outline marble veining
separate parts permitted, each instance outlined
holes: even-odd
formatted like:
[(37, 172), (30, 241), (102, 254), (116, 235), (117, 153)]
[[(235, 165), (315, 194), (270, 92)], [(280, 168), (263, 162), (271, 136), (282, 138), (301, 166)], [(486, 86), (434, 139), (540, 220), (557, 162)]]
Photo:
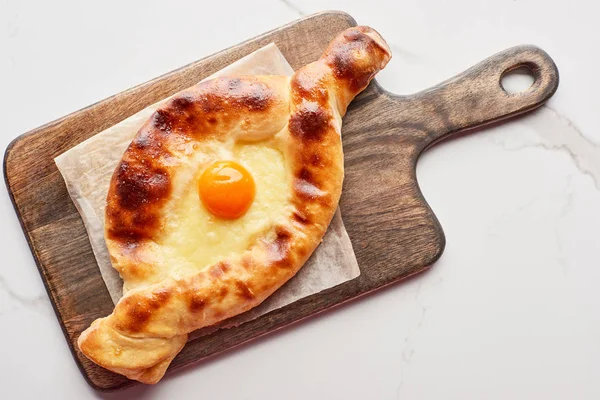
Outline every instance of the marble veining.
[(18, 310), (19, 307), (23, 307), (36, 312), (47, 314), (51, 308), (49, 300), (45, 292), (31, 297), (22, 295), (10, 287), (6, 279), (0, 274), (0, 293), (2, 293), (14, 304), (6, 309), (4, 307), (0, 308), (0, 316), (6, 312)]
[(596, 188), (600, 191), (600, 145), (595, 143), (583, 134), (572, 121), (547, 104), (521, 121), (525, 124), (536, 131), (540, 140), (521, 140), (516, 142), (509, 142), (503, 137), (497, 134), (491, 138), (493, 142), (502, 146), (506, 151), (518, 151), (526, 148), (535, 147), (548, 150), (559, 151), (565, 151), (570, 157), (580, 172), (591, 177)]
[(290, 1), (288, 0), (278, 0), (291, 10), (299, 16), (304, 16), (307, 14), (306, 13), (302, 11), (299, 7)]

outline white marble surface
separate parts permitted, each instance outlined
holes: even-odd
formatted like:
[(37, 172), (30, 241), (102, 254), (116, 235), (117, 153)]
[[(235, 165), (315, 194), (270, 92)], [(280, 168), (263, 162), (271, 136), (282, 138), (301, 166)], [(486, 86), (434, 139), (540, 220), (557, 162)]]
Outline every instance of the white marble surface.
[(547, 107), (525, 118), (436, 146), (421, 158), (417, 173), (424, 193), (445, 229), (448, 243), (443, 257), (429, 272), (206, 363), (170, 375), (156, 387), (139, 387), (114, 395), (99, 395), (86, 385), (70, 355), (5, 190), (0, 195), (2, 263), (0, 267), (0, 398), (159, 398), (196, 399), (200, 398), (489, 399), (600, 399), (600, 259), (600, 127), (597, 71), (600, 60), (599, 6), (593, 1), (509, 0), (415, 1), (218, 1), (205, 5), (190, 1), (105, 2), (1, 0), (0, 5), (0, 144), (3, 149), (19, 134), (127, 88), (308, 13), (329, 9), (342, 9), (379, 30), (392, 45), (395, 57), (378, 79), (389, 90), (404, 94), (430, 86), (509, 46), (530, 42), (545, 48), (560, 66), (561, 86)]

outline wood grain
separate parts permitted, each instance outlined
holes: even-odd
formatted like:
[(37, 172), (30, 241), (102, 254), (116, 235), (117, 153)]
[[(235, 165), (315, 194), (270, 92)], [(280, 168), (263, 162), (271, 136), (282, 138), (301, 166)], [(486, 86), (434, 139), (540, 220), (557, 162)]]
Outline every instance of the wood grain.
[[(409, 96), (397, 96), (387, 92), (374, 82), (352, 103), (344, 120), (343, 134), (346, 175), (341, 205), (345, 223), (357, 254), (362, 274), (359, 278), (301, 300), (233, 329), (220, 331), (187, 344), (171, 365), (171, 371), (224, 351), (292, 323), (422, 271), (435, 262), (443, 252), (445, 240), (441, 227), (419, 190), (415, 170), (418, 157), (429, 146), (453, 134), (511, 117), (538, 107), (553, 95), (558, 85), (558, 70), (548, 54), (533, 46), (520, 46), (499, 53), (465, 72), (431, 89)], [(91, 385), (101, 391), (129, 386), (133, 383), (92, 363), (79, 352), (75, 343), (80, 333), (95, 319), (110, 314), (113, 305), (99, 272), (82, 222), (68, 195), (53, 158), (77, 144), (155, 102), (187, 87), (270, 42), (274, 41), (294, 68), (315, 60), (333, 37), (341, 31), (356, 24), (351, 16), (339, 12), (326, 12), (304, 18), (128, 90), (27, 133), (13, 141), (6, 151), (4, 162), (5, 177), (13, 203), (68, 343), (83, 374)], [(525, 65), (533, 72), (536, 81), (528, 91), (517, 94), (508, 94), (500, 87), (500, 79), (506, 71)]]

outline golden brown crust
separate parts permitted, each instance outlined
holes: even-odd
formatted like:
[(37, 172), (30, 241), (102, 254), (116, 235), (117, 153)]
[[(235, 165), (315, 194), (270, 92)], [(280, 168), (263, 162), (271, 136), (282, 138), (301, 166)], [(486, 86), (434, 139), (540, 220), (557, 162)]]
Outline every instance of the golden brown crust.
[[(113, 177), (107, 199), (106, 220), (106, 240), (113, 264), (120, 272), (128, 289), (110, 316), (96, 320), (81, 336), (78, 341), (81, 351), (99, 365), (145, 383), (156, 383), (163, 375), (170, 362), (185, 344), (189, 332), (218, 322), (248, 310), (262, 302), (296, 273), (319, 244), (336, 209), (341, 192), (343, 177), (343, 158), (340, 133), (341, 118), (352, 98), (362, 90), (390, 58), (389, 50), (381, 37), (369, 27), (356, 27), (345, 31), (332, 42), (321, 59), (301, 69), (292, 77), (240, 77), (222, 78), (202, 83), (179, 95), (155, 113), (139, 132), (125, 153)], [(159, 243), (175, 180), (181, 167), (194, 152), (197, 144), (207, 140), (262, 140), (276, 135), (280, 138), (285, 161), (290, 173), (290, 206), (281, 220), (239, 257), (231, 257), (190, 275), (172, 275), (155, 257), (154, 247)]]

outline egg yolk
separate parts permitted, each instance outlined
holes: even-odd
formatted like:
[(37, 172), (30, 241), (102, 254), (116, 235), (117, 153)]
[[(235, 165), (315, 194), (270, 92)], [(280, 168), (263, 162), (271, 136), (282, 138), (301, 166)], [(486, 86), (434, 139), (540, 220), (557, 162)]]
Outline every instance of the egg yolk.
[(255, 183), (249, 171), (241, 165), (233, 161), (217, 161), (209, 166), (203, 173), (198, 182), (198, 188), (199, 196), (203, 204), (209, 212), (218, 217), (226, 219), (235, 219), (240, 217), (245, 214), (252, 204), (255, 196)]

